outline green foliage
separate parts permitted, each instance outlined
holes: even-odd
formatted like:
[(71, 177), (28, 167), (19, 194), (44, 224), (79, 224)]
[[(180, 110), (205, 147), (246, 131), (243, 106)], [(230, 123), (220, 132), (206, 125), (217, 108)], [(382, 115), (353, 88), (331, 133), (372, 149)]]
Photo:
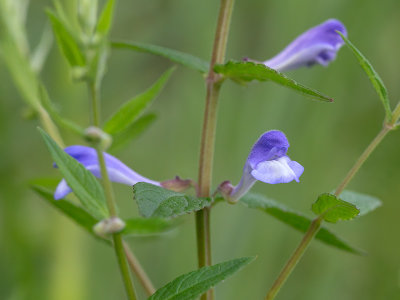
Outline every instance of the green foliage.
[(149, 218), (145, 219), (141, 218), (131, 218), (124, 221), (126, 225), (122, 233), (123, 235), (140, 236), (148, 236), (155, 235), (170, 231), (176, 227), (180, 222), (175, 220), (171, 220), (159, 218)]
[(32, 189), (51, 205), (56, 208), (87, 231), (92, 234), (96, 237), (99, 238), (98, 236), (94, 235), (92, 228), (99, 220), (94, 217), (82, 208), (77, 206), (69, 201), (63, 199), (59, 200), (54, 200), (52, 192), (45, 188), (41, 186), (37, 185), (33, 185)]
[(340, 198), (347, 202), (348, 202), (356, 206), (359, 211), (359, 216), (362, 216), (374, 210), (382, 205), (382, 201), (377, 198), (370, 195), (362, 194), (357, 192), (346, 190), (345, 190), (340, 194)]
[(121, 148), (138, 137), (152, 125), (158, 117), (153, 113), (149, 113), (140, 117), (130, 125), (127, 128), (127, 129), (119, 133), (113, 135), (112, 144), (108, 151), (114, 152), (115, 150)]
[(80, 48), (78, 42), (74, 36), (70, 31), (65, 23), (56, 14), (49, 10), (46, 11), (50, 19), (53, 28), (54, 34), (56, 37), (59, 47), (71, 66), (81, 66), (81, 67), (85, 66), (85, 57)]
[(140, 214), (145, 217), (160, 217), (165, 218), (177, 216), (186, 213), (197, 211), (205, 207), (210, 205), (212, 200), (209, 198), (199, 198), (190, 196), (165, 189), (148, 183), (140, 182), (133, 186), (134, 198), (137, 202)]
[[(248, 193), (240, 199), (241, 203), (250, 208), (258, 209), (276, 218), (282, 222), (301, 232), (305, 233), (308, 229), (312, 221), (312, 219), (290, 209), (282, 204), (267, 198), (262, 195), (253, 193)], [(322, 226), (316, 236), (316, 239), (329, 245), (352, 253), (359, 254), (364, 252), (350, 245), (328, 229)]]
[(52, 157), (66, 181), (79, 199), (84, 207), (97, 219), (103, 219), (108, 217), (108, 210), (107, 210), (104, 192), (100, 184), (93, 174), (77, 161), (60, 148), (57, 144), (49, 135), (39, 128), (39, 130)]
[(50, 99), (46, 89), (43, 84), (40, 84), (39, 89), (39, 96), (42, 104), (44, 108), (50, 116), (57, 124), (59, 126), (63, 128), (71, 131), (80, 136), (84, 136), (84, 128), (83, 128), (77, 124), (72, 121), (61, 116), (54, 106)]
[(115, 5), (115, 0), (108, 0), (104, 7), (100, 16), (99, 19), (97, 26), (97, 32), (103, 35), (107, 35), (111, 27), (113, 16), (114, 9)]
[[(37, 185), (31, 185), (32, 189), (42, 197), (48, 203), (60, 211), (96, 238), (108, 242), (108, 240), (100, 237), (93, 232), (93, 226), (97, 224), (102, 219), (95, 218), (83, 209), (67, 200), (54, 200), (52, 192), (43, 186)], [(145, 219), (137, 218), (125, 219), (124, 221), (126, 225), (121, 234), (128, 236), (150, 236), (164, 233), (170, 231), (181, 223), (178, 221), (155, 218)]]
[(317, 200), (312, 206), (312, 211), (317, 215), (321, 215), (325, 221), (333, 223), (339, 222), (337, 221), (341, 220), (350, 220), (354, 218), (359, 215), (360, 211), (357, 207), (352, 204), (337, 198), (335, 195), (326, 193), (319, 196)]
[(251, 62), (242, 62), (230, 61), (223, 65), (217, 65), (213, 68), (215, 72), (223, 75), (224, 77), (229, 78), (236, 82), (243, 84), (252, 80), (265, 81), (271, 81), (300, 93), (312, 99), (327, 102), (332, 102), (332, 99), (315, 90), (300, 84), (281, 73), (262, 64), (258, 64)]
[(252, 257), (245, 257), (228, 261), (211, 266), (204, 267), (178, 277), (163, 287), (157, 290), (148, 300), (189, 300), (196, 299), (197, 297), (228, 277), (232, 275), (251, 262), (256, 258)]
[(207, 73), (209, 69), (209, 62), (206, 61), (192, 55), (175, 50), (155, 45), (135, 42), (113, 42), (112, 45), (113, 48), (127, 49), (139, 52), (149, 53), (155, 55), (164, 57), (174, 62), (182, 65), (194, 70), (198, 71), (202, 73)]
[(341, 32), (337, 31), (339, 33), (346, 44), (351, 50), (357, 59), (363, 69), (369, 78), (372, 84), (380, 98), (384, 107), (386, 115), (387, 120), (391, 119), (392, 112), (390, 107), (390, 103), (387, 90), (382, 80), (379, 75), (375, 70), (372, 65), (368, 60), (354, 45), (349, 39), (344, 36)]
[(160, 92), (171, 75), (175, 68), (172, 68), (167, 71), (147, 90), (143, 93), (137, 96), (125, 103), (119, 108), (117, 112), (112, 115), (106, 122), (104, 126), (104, 131), (112, 135), (122, 132), (128, 128), (145, 109), (149, 104)]

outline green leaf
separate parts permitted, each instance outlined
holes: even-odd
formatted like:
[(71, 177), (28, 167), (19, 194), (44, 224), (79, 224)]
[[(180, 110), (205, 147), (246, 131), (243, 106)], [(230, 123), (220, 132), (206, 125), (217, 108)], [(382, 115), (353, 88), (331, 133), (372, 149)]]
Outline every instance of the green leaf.
[(53, 120), (61, 127), (71, 131), (78, 135), (83, 137), (84, 133), (84, 128), (83, 128), (77, 124), (70, 120), (62, 117), (61, 116), (54, 106), (50, 99), (46, 89), (43, 84), (39, 84), (39, 95), (42, 104), (45, 109)]
[(113, 135), (117, 133), (121, 132), (127, 129), (145, 109), (149, 104), (160, 92), (171, 75), (175, 68), (172, 68), (167, 71), (147, 90), (143, 93), (135, 97), (121, 106), (118, 111), (107, 120), (104, 126), (104, 131), (108, 133)]
[(179, 51), (155, 45), (133, 42), (113, 42), (111, 47), (116, 48), (127, 49), (139, 52), (149, 53), (155, 55), (164, 57), (174, 62), (182, 65), (194, 70), (198, 71), (202, 73), (207, 73), (209, 69), (209, 62), (189, 54), (184, 53)]
[(114, 9), (115, 5), (115, 0), (108, 0), (106, 4), (105, 4), (99, 19), (97, 26), (97, 32), (103, 34), (103, 35), (107, 35), (111, 27), (113, 16)]
[(199, 210), (210, 205), (212, 200), (209, 198), (199, 198), (188, 196), (184, 194), (168, 190), (161, 187), (150, 184), (149, 183), (139, 182), (133, 186), (134, 198), (137, 202), (140, 214), (145, 217), (159, 217), (163, 218), (172, 217)]
[(56, 200), (53, 198), (53, 194), (50, 190), (38, 185), (34, 185), (30, 187), (51, 205), (59, 210), (82, 227), (87, 231), (96, 237), (99, 238), (97, 235), (95, 235), (92, 229), (94, 225), (98, 223), (99, 220), (95, 218), (83, 209), (77, 206), (69, 201), (61, 199), (62, 200)]
[(46, 10), (52, 24), (53, 30), (60, 48), (61, 48), (62, 52), (72, 67), (73, 66), (85, 66), (85, 58), (75, 38), (72, 33), (68, 29), (67, 27), (51, 10)]
[[(260, 194), (249, 193), (240, 199), (241, 203), (250, 208), (258, 209), (272, 216), (295, 229), (301, 232), (305, 233), (308, 229), (312, 221), (312, 219), (300, 213), (296, 212), (281, 204)], [(350, 245), (328, 229), (326, 227), (322, 226), (316, 236), (316, 239), (326, 244), (355, 254), (361, 254), (365, 252)]]
[(140, 117), (135, 121), (125, 130), (120, 133), (116, 134), (112, 136), (112, 144), (109, 150), (111, 152), (124, 146), (131, 141), (138, 137), (153, 124), (157, 117), (154, 113), (150, 113), (144, 115)]
[[(100, 237), (93, 232), (93, 226), (97, 224), (100, 220), (95, 218), (83, 209), (67, 200), (56, 200), (53, 198), (53, 194), (48, 188), (35, 184), (30, 187), (52, 206), (56, 208), (75, 222), (96, 238), (104, 241), (108, 241)], [(124, 220), (126, 226), (122, 232), (123, 235), (136, 236), (150, 236), (164, 233), (173, 229), (182, 222), (179, 221), (162, 219), (158, 218), (144, 219), (135, 218)], [(44, 180), (36, 181), (37, 183)]]
[(31, 58), (31, 62), (32, 68), (36, 73), (40, 73), (47, 58), (53, 43), (53, 37), (50, 25), (46, 23), (46, 26), (41, 36), (39, 43), (32, 54)]
[(300, 84), (281, 73), (262, 64), (258, 64), (251, 62), (240, 62), (230, 61), (223, 65), (217, 65), (213, 68), (215, 72), (224, 75), (225, 77), (237, 82), (242, 83), (248, 82), (253, 80), (264, 81), (272, 81), (278, 84), (291, 89), (312, 99), (327, 102), (332, 102), (333, 99), (315, 90)]
[(342, 38), (346, 44), (351, 50), (355, 56), (369, 78), (372, 84), (380, 98), (384, 107), (387, 120), (391, 119), (392, 112), (390, 107), (390, 103), (387, 90), (382, 80), (371, 64), (365, 56), (355, 47), (353, 43), (340, 32), (336, 31)]
[(232, 275), (254, 260), (254, 257), (246, 257), (228, 261), (211, 266), (204, 267), (178, 277), (163, 287), (157, 290), (148, 300), (189, 300), (196, 299), (197, 297), (228, 277)]
[(358, 208), (352, 204), (342, 200), (338, 198), (332, 194), (326, 193), (319, 196), (317, 200), (312, 206), (312, 211), (317, 215), (322, 215), (324, 220), (328, 222), (335, 223), (341, 220), (350, 220), (354, 218), (359, 215), (360, 212)]
[(133, 218), (131, 219), (124, 220), (126, 226), (122, 232), (123, 235), (144, 236), (156, 235), (167, 232), (175, 228), (181, 222), (177, 221), (158, 218), (150, 218), (146, 219), (140, 218)]
[(53, 139), (45, 132), (39, 128), (39, 130), (52, 157), (58, 167), (64, 178), (81, 202), (82, 204), (95, 218), (100, 220), (108, 217), (108, 212), (105, 199), (104, 192), (99, 182), (91, 172), (85, 169), (85, 167), (61, 149)]
[(340, 198), (347, 202), (348, 202), (356, 206), (359, 211), (360, 211), (359, 216), (362, 216), (374, 210), (382, 205), (382, 204), (381, 200), (373, 196), (352, 191), (346, 190), (345, 190), (340, 194)]

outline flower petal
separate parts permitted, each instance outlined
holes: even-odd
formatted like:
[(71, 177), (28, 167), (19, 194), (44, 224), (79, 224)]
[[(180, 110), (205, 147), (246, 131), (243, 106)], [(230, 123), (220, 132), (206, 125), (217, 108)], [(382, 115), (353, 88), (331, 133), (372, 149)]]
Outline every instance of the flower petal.
[(268, 161), (260, 162), (254, 170), (250, 173), (254, 178), (260, 181), (271, 184), (284, 183), (290, 182), (294, 180), (299, 181), (298, 173), (301, 175), (304, 169), (300, 170), (301, 165), (297, 163), (291, 165), (295, 167), (293, 170), (289, 164), (291, 161), (289, 157), (285, 156), (278, 159)]
[[(159, 182), (151, 180), (138, 174), (124, 164), (119, 160), (110, 154), (104, 153), (105, 162), (108, 174), (111, 181), (129, 185), (133, 185), (139, 182), (146, 182), (155, 185), (160, 186)], [(79, 162), (97, 178), (101, 178), (101, 173), (98, 161), (96, 149), (86, 146), (75, 145), (73, 146), (69, 146), (63, 150)], [(63, 198), (72, 191), (67, 184), (64, 179), (59, 184), (54, 195), (55, 199), (59, 199)]]
[(68, 185), (64, 179), (62, 179), (58, 185), (55, 191), (54, 195), (54, 199), (57, 200), (64, 198), (67, 195), (71, 192), (72, 192), (72, 190)]
[(290, 145), (284, 133), (280, 131), (276, 130), (272, 130), (262, 134), (255, 144), (253, 146), (246, 162), (254, 169), (260, 162), (275, 159), (281, 157), (285, 155)]
[(256, 180), (251, 174), (252, 169), (250, 165), (246, 164), (243, 170), (243, 174), (241, 179), (239, 183), (232, 191), (230, 196), (231, 200), (237, 201), (238, 200), (248, 192), (254, 184), (255, 184)]
[(271, 59), (264, 62), (265, 65), (279, 71), (285, 71), (305, 66), (310, 66), (315, 64), (328, 65), (330, 61), (334, 60), (337, 52), (344, 43), (344, 42), (340, 36), (336, 31), (340, 31), (343, 35), (347, 36), (347, 32), (345, 26), (340, 21), (333, 19), (329, 19), (323, 23), (306, 31), (298, 37), (281, 52)]

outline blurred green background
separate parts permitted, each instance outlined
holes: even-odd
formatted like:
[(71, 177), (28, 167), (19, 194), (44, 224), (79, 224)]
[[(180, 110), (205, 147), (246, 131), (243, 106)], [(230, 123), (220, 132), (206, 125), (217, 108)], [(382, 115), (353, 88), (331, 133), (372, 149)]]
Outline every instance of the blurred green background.
[[(383, 118), (383, 109), (367, 78), (348, 49), (342, 48), (336, 61), (326, 68), (320, 66), (289, 72), (290, 76), (333, 97), (334, 104), (313, 102), (289, 90), (267, 83), (252, 83), (246, 88), (229, 82), (224, 85), (221, 96), (216, 147), (214, 185), (229, 178), (235, 184), (240, 178), (243, 164), (251, 146), (262, 132), (272, 129), (280, 129), (286, 133), (291, 144), (288, 155), (306, 167), (301, 182), (277, 185), (257, 184), (254, 190), (310, 215), (310, 205), (320, 193), (330, 191), (338, 184), (355, 160), (380, 129)], [(52, 162), (37, 131), (38, 121), (22, 119), (26, 108), (4, 64), (0, 61), (0, 299), (124, 299), (124, 291), (112, 249), (96, 241), (29, 190), (28, 180), (38, 177), (61, 176), (52, 167)], [(346, 223), (328, 226), (353, 244), (364, 249), (370, 254), (361, 258), (335, 249), (315, 241), (276, 299), (340, 300), (361, 299), (400, 299), (400, 240), (399, 236), (400, 184), (400, 132), (393, 132), (384, 140), (349, 186), (353, 190), (374, 195), (383, 200), (383, 206), (368, 216)], [(227, 58), (239, 59), (245, 56), (260, 60), (272, 57), (301, 32), (332, 17), (339, 19), (347, 26), (350, 38), (371, 61), (385, 82), (394, 104), (400, 97), (399, 51), (400, 47), (400, 2), (396, 0), (281, 1), (239, 0), (235, 4)], [(144, 176), (157, 180), (165, 180), (177, 175), (196, 179), (205, 92), (204, 79), (197, 73), (180, 66), (151, 108), (158, 116), (158, 120), (147, 132), (118, 154), (119, 158)], [(245, 256), (258, 255), (257, 261), (217, 287), (217, 299), (262, 299), (283, 265), (301, 238), (301, 234), (258, 211), (222, 204), (212, 211), (212, 241), (214, 262)], [(210, 57), (219, 1), (155, 0), (119, 1), (111, 37), (157, 44), (187, 52), (206, 59)], [(191, 214), (179, 229), (161, 237), (131, 239), (129, 243), (158, 288), (180, 274), (196, 269), (195, 230)], [(158, 57), (121, 50), (114, 50), (109, 61), (109, 68), (102, 87), (103, 118), (108, 117), (122, 103), (151, 85), (172, 63)], [(84, 126), (89, 124), (89, 106), (85, 85), (72, 83), (68, 67), (57, 46), (53, 46), (42, 75), (51, 97), (65, 115)], [(27, 29), (31, 45), (36, 45), (46, 22), (45, 8), (51, 6), (50, 1), (32, 0), (28, 13)], [(129, 186), (115, 185), (122, 216), (135, 216), (137, 212)], [(68, 144), (82, 143), (79, 139), (67, 132), (62, 132)]]

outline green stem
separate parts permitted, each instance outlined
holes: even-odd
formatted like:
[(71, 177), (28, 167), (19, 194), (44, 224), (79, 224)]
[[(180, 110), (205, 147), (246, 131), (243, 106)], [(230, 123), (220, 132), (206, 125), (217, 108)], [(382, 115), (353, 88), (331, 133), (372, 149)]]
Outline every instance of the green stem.
[(347, 174), (346, 176), (336, 189), (335, 194), (337, 196), (339, 196), (358, 171), (363, 164), (370, 155), (379, 144), (386, 135), (392, 128), (392, 126), (387, 126), (390, 124), (385, 124), (381, 130), (378, 134), (368, 146), (364, 151), (350, 170)]
[[(224, 62), (227, 42), (234, 0), (221, 0), (217, 25), (216, 29), (210, 66), (208, 75), (206, 79), (207, 89), (205, 109), (203, 124), (200, 154), (198, 180), (198, 196), (203, 197), (209, 197), (211, 188), (212, 170), (214, 151), (217, 116), (218, 99), (220, 88), (220, 76), (213, 71), (215, 64), (220, 64)], [(196, 228), (198, 256), (198, 263), (199, 267), (211, 265), (210, 220), (210, 209), (206, 208), (196, 213)], [(201, 299), (214, 299), (213, 290), (211, 290), (206, 294), (202, 295)]]
[[(119, 266), (120, 270), (124, 283), (128, 299), (133, 300), (137, 299), (128, 265), (126, 256), (124, 251), (124, 247), (122, 237), (120, 233), (114, 233), (113, 236), (113, 243), (118, 261)], [(117, 217), (117, 211), (116, 204), (111, 182), (107, 170), (103, 152), (98, 143), (96, 147), (99, 165), (101, 170), (101, 175), (106, 198), (107, 202), (108, 209), (111, 217)], [(94, 126), (99, 127), (100, 125), (100, 105), (97, 90), (93, 84), (88, 84), (89, 89), (92, 101), (93, 121)]]
[[(311, 224), (301, 242), (293, 254), (290, 258), (272, 286), (265, 299), (270, 300), (274, 299), (276, 295), (291, 273), (312, 240), (320, 228), (322, 221), (322, 216), (318, 216)], [(387, 133), (393, 129), (395, 124), (400, 116), (400, 103), (394, 111), (391, 121), (387, 123), (385, 122), (383, 127), (376, 137), (372, 141), (365, 150), (347, 174), (344, 180), (339, 185), (335, 192), (335, 196), (339, 196), (341, 193), (353, 178), (363, 164), (374, 150), (380, 143)]]
[(39, 115), (40, 121), (43, 126), (45, 130), (58, 145), (63, 148), (65, 147), (63, 140), (57, 127), (52, 120), (50, 116), (46, 110), (41, 106), (38, 107), (37, 111)]
[(266, 296), (265, 300), (270, 300), (274, 299), (276, 295), (287, 279), (301, 258), (311, 241), (314, 237), (318, 231), (321, 225), (322, 219), (323, 218), (319, 217), (314, 219), (310, 226), (299, 245), (294, 252), (284, 267)]
[(155, 293), (156, 290), (153, 284), (138, 260), (130, 250), (129, 246), (124, 242), (124, 247), (128, 262), (128, 263), (131, 268), (131, 269), (136, 275), (144, 288), (147, 295), (150, 296)]

